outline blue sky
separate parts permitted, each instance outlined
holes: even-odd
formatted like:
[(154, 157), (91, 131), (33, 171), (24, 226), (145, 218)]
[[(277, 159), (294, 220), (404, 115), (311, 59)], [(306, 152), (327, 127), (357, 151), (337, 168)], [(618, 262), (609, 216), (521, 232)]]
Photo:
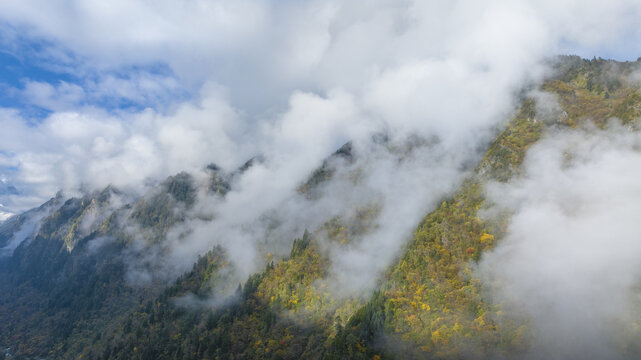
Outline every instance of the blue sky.
[[(49, 115), (56, 110), (50, 105), (38, 101), (28, 94), (29, 84), (48, 85), (59, 93), (61, 84), (66, 84), (76, 89), (81, 95), (74, 98), (71, 105), (80, 107), (85, 106), (99, 107), (108, 111), (139, 111), (148, 107), (162, 110), (170, 97), (174, 101), (184, 100), (190, 96), (189, 91), (176, 83), (174, 87), (161, 89), (156, 93), (150, 93), (144, 96), (140, 94), (112, 93), (101, 91), (99, 83), (107, 77), (126, 82), (134, 81), (135, 77), (144, 76), (161, 79), (176, 79), (169, 65), (160, 62), (133, 66), (127, 66), (111, 69), (92, 69), (83, 59), (75, 57), (73, 53), (63, 47), (33, 39), (25, 38), (16, 43), (4, 44), (0, 50), (0, 86), (3, 90), (0, 96), (0, 107), (19, 109), (25, 117), (36, 121)], [(54, 52), (66, 55), (62, 58), (49, 55)]]

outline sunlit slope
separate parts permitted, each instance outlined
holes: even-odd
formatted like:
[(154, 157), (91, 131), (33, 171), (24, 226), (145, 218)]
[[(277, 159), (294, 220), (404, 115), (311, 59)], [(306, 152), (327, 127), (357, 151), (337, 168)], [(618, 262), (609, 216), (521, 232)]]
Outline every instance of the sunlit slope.
[[(356, 327), (345, 329), (354, 335), (352, 344), (339, 341), (342, 353), (359, 354), (363, 358), (384, 354), (393, 357), (401, 350), (403, 355), (398, 357), (475, 358), (509, 355), (517, 356), (527, 351), (533, 335), (526, 316), (508, 319), (500, 306), (489, 299), (475, 271), (476, 263), (483, 252), (492, 248), (503, 236), (510, 214), (483, 215), (483, 210), (488, 207), (482, 190), (488, 181), (504, 182), (518, 176), (527, 149), (547, 132), (593, 124), (601, 126), (614, 117), (633, 128), (637, 126), (641, 101), (637, 85), (629, 74), (638, 67), (633, 63), (619, 63), (602, 60), (587, 61), (575, 57), (561, 58), (559, 78), (544, 82), (542, 89), (554, 95), (560, 105), (560, 113), (551, 104), (537, 103), (535, 99), (526, 99), (516, 117), (490, 147), (478, 167), (475, 175), (468, 179), (458, 192), (425, 218), (418, 227), (404, 254), (389, 271), (380, 290), (366, 307), (372, 314), (359, 313), (349, 321)], [(543, 113), (537, 114), (537, 108), (543, 108)]]

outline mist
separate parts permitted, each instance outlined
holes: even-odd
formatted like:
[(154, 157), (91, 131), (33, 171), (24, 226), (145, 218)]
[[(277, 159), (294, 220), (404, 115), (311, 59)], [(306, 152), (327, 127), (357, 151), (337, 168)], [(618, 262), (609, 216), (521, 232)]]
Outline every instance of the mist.
[[(188, 269), (199, 255), (220, 244), (227, 252), (240, 280), (265, 266), (267, 253), (285, 257), (293, 240), (307, 229), (314, 231), (333, 216), (347, 216), (362, 207), (375, 206), (381, 209), (370, 232), (343, 246), (324, 244), (333, 264), (329, 276), (337, 294), (366, 293), (373, 289), (377, 278), (399, 252), (420, 220), (470, 172), (490, 141), (513, 114), (521, 90), (538, 85), (547, 70), (541, 61), (557, 53), (577, 50), (599, 52), (635, 35), (641, 7), (636, 1), (599, 2), (551, 1), (510, 2), (497, 0), (481, 3), (467, 0), (444, 4), (426, 1), (298, 2), (239, 1), (191, 2), (177, 9), (168, 0), (151, 6), (145, 1), (115, 2), (108, 9), (99, 4), (34, 2), (7, 1), (0, 4), (2, 41), (17, 58), (29, 56), (52, 63), (53, 71), (92, 79), (72, 84), (62, 80), (49, 84), (34, 80), (10, 86), (10, 92), (23, 102), (49, 112), (36, 120), (15, 107), (0, 110), (0, 164), (3, 174), (20, 192), (0, 197), (6, 208), (16, 213), (37, 205), (62, 189), (69, 197), (110, 185), (143, 196), (166, 177), (185, 170), (202, 180), (204, 167), (213, 162), (230, 174), (254, 155), (264, 158), (235, 179), (225, 199), (201, 193), (187, 220), (170, 231), (165, 242), (144, 253), (155, 272), (172, 277)], [(350, 140), (354, 145), (354, 163), (336, 163), (337, 176), (322, 187), (322, 198), (312, 201), (296, 191), (330, 154)], [(24, 38), (43, 44), (40, 51), (28, 52), (19, 45)], [(105, 103), (138, 102), (140, 107), (112, 107)], [(134, 279), (155, 276), (136, 268)], [(373, 140), (382, 133), (388, 141), (382, 145)]]
[(482, 277), (490, 289), (491, 297), (511, 315), (526, 315), (533, 326), (534, 336), (530, 358), (627, 358), (625, 349), (636, 346), (640, 316), (638, 307), (641, 278), (641, 223), (639, 219), (641, 199), (641, 186), (639, 182), (641, 159), (641, 136), (620, 125), (614, 120), (604, 131), (590, 125), (578, 130), (550, 131), (547, 136), (529, 150), (524, 165), (524, 175), (505, 184), (497, 183), (488, 185), (487, 196), (498, 209), (512, 212), (506, 236), (492, 252), (484, 254), (479, 266)]

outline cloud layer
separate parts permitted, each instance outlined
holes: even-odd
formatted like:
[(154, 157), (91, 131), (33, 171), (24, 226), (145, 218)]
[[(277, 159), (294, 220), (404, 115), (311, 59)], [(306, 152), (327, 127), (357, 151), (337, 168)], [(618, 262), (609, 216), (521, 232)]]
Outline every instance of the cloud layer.
[[(217, 216), (214, 222), (193, 225), (192, 237), (177, 239), (172, 253), (182, 263), (216, 243), (225, 243), (239, 267), (251, 272), (257, 265), (258, 244), (266, 235), (260, 223), (273, 208), (286, 223), (283, 239), (300, 235), (302, 227), (313, 227), (328, 216), (360, 204), (349, 195), (361, 193), (338, 182), (327, 188), (325, 202), (314, 206), (294, 200), (296, 187), (330, 154), (348, 140), (354, 141), (364, 176), (359, 185), (383, 204), (377, 232), (334, 254), (337, 283), (361, 283), (363, 288), (371, 288), (373, 276), (386, 267), (421, 217), (465, 175), (466, 171), (513, 110), (515, 96), (525, 85), (537, 83), (546, 69), (539, 65), (543, 58), (571, 48), (596, 52), (623, 44), (631, 51), (640, 43), (636, 23), (641, 13), (639, 1), (544, 1), (458, 1), (445, 3), (433, 1), (197, 1), (38, 1), (8, 1), (0, 3), (0, 42), (12, 57), (30, 59), (61, 78), (48, 81), (27, 79), (9, 89), (28, 104), (51, 111), (45, 118), (29, 118), (19, 107), (0, 110), (0, 171), (21, 192), (0, 198), (7, 208), (17, 212), (36, 205), (63, 188), (68, 194), (112, 185), (144, 193), (146, 187), (182, 170), (197, 172), (212, 161), (230, 171), (254, 155), (262, 154), (266, 161), (247, 172), (222, 204), (203, 203), (200, 208)], [(385, 134), (394, 146), (403, 148), (411, 139), (425, 140), (424, 153), (400, 154), (371, 147), (373, 134)], [(144, 108), (112, 106), (122, 101), (138, 103)]]

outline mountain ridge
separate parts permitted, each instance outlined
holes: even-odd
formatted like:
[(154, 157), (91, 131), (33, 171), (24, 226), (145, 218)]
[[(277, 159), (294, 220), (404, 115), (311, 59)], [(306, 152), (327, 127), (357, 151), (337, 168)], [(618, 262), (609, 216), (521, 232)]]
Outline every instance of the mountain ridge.
[[(168, 358), (344, 358), (367, 359), (400, 357), (477, 358), (520, 356), (530, 350), (532, 333), (527, 319), (511, 318), (487, 297), (474, 269), (483, 253), (492, 249), (505, 234), (509, 213), (481, 218), (478, 213), (488, 209), (483, 188), (488, 181), (507, 182), (519, 176), (528, 148), (548, 132), (579, 127), (590, 122), (603, 129), (611, 117), (616, 117), (630, 129), (636, 129), (641, 111), (639, 90), (625, 81), (638, 64), (566, 57), (560, 59), (559, 72), (543, 83), (541, 89), (556, 97), (562, 110), (551, 115), (538, 110), (536, 96), (525, 100), (507, 125), (490, 144), (473, 174), (455, 191), (426, 215), (371, 294), (341, 297), (332, 292), (330, 281), (332, 258), (321, 238), (344, 247), (352, 246), (353, 238), (366, 234), (378, 212), (376, 206), (360, 208), (350, 217), (332, 217), (317, 227), (293, 236), (288, 256), (265, 255), (265, 269), (238, 282), (224, 249), (216, 245), (203, 255), (178, 279), (151, 279), (139, 285), (129, 283), (126, 257), (145, 259), (137, 255), (158, 244), (160, 257), (167, 237), (175, 226), (185, 222), (200, 190), (223, 198), (233, 190), (233, 174), (222, 173), (215, 165), (210, 167), (210, 180), (198, 189), (191, 175), (183, 173), (170, 177), (142, 198), (123, 200), (111, 208), (111, 199), (123, 195), (113, 188), (61, 202), (58, 207), (42, 219), (40, 227), (32, 232), (33, 240), (20, 242), (11, 256), (2, 260), (1, 318), (9, 320), (1, 328), (0, 344), (7, 344), (13, 357), (155, 359)], [(353, 155), (350, 142), (328, 158), (297, 190), (311, 201), (322, 196), (321, 185), (336, 174), (333, 158), (349, 162)], [(0, 224), (0, 245), (6, 245), (27, 220), (26, 212)], [(119, 221), (142, 228), (138, 240)], [(20, 299), (32, 298), (32, 304), (16, 306)], [(25, 316), (32, 308), (45, 308), (35, 315)], [(237, 171), (241, 173), (251, 166), (251, 160)], [(39, 334), (35, 324), (47, 323)], [(114, 210), (100, 216), (100, 209)], [(121, 310), (125, 314), (111, 318)], [(96, 241), (109, 236), (102, 244)]]

